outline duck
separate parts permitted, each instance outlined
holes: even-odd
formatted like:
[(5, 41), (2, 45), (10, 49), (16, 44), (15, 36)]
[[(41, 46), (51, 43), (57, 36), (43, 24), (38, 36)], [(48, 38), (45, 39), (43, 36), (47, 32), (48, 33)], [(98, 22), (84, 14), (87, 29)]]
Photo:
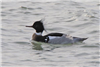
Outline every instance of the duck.
[(42, 20), (36, 21), (32, 24), (34, 25), (29, 26), (25, 26), (28, 27), (36, 29), (34, 30), (37, 32), (32, 35), (32, 40), (39, 42), (41, 42), (53, 44), (71, 44), (79, 42), (83, 42), (85, 40), (89, 38), (87, 38), (73, 37), (69, 35), (62, 33), (51, 33), (44, 35), (42, 35), (43, 31), (47, 31), (46, 30), (44, 27), (43, 21)]

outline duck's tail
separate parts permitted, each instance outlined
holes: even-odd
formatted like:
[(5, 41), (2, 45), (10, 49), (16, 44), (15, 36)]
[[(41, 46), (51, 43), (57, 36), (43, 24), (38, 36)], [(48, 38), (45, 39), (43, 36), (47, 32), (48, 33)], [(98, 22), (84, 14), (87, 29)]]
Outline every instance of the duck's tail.
[(81, 38), (80, 41), (84, 41), (85, 40), (89, 38)]
[(81, 42), (89, 38), (85, 38), (73, 37), (74, 42)]

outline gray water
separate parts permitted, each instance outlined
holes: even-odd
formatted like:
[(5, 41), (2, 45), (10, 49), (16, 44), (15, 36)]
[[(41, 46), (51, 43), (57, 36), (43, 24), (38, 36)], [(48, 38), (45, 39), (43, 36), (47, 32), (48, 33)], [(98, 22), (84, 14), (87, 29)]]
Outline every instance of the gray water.
[[(79, 2), (63, 0), (62, 1), (50, 2), (38, 2), (28, 1), (8, 2), (2, 2), (1, 6), (2, 10), (2, 16), (1, 14), (2, 20), (2, 29), (1, 27), (2, 35), (1, 33), (2, 39), (2, 67), (17, 67), (15, 66), (22, 67), (43, 67), (41, 66), (50, 67), (99, 67), (100, 62), (99, 60), (100, 58), (99, 53), (100, 53), (99, 49), (100, 45), (99, 40), (99, 25), (100, 27), (99, 20), (99, 9), (100, 3), (97, 1), (96, 0), (88, 2)], [(72, 36), (81, 37), (88, 37), (88, 39), (82, 43), (71, 44), (65, 45), (60, 45), (48, 44), (40, 43), (43, 45), (39, 45), (31, 44), (30, 40), (33, 33), (35, 33), (35, 30), (30, 28), (27, 28), (24, 26), (28, 25), (32, 25), (34, 21), (36, 21), (41, 19), (45, 17), (44, 24), (47, 31), (42, 34), (47, 34), (49, 33), (56, 32), (68, 34)]]

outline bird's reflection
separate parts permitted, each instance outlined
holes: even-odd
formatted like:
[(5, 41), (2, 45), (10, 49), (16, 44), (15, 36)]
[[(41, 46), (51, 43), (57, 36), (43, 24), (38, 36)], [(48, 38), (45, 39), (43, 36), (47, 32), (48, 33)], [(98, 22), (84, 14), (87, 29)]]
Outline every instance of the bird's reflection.
[(55, 47), (49, 44), (40, 42), (34, 41), (31, 42), (32, 46), (32, 49), (37, 50), (41, 50), (50, 51), (55, 49)]
[(31, 42), (32, 44), (32, 49), (39, 50), (43, 50), (42, 45), (41, 47), (42, 44), (41, 43)]
[(55, 49), (56, 48), (65, 47), (68, 46), (66, 47), (71, 46), (74, 44), (61, 44), (63, 45), (59, 44), (56, 44), (56, 45), (44, 43), (31, 40), (33, 41), (31, 41), (32, 47), (32, 49), (37, 50), (43, 50), (50, 51)]

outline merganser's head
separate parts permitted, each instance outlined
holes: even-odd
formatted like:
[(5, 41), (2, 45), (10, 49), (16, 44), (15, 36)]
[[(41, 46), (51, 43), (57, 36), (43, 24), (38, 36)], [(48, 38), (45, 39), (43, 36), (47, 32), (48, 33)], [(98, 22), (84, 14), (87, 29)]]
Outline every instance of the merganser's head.
[(38, 33), (42, 32), (41, 33), (45, 30), (44, 27), (43, 22), (41, 20), (39, 21), (34, 22), (32, 26), (25, 26), (27, 27), (31, 27), (35, 29), (37, 33)]

